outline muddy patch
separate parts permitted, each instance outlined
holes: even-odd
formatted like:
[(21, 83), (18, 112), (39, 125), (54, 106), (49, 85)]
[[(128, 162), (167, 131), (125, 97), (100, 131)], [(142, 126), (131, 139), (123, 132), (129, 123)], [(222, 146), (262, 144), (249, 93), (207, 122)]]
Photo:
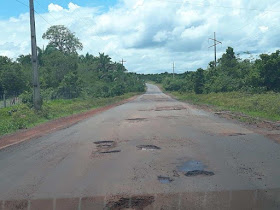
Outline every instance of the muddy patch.
[(156, 150), (160, 150), (161, 148), (157, 146), (153, 145), (139, 145), (136, 147), (140, 150), (150, 150), (151, 151)]
[(158, 176), (158, 179), (160, 183), (165, 184), (171, 183), (173, 180), (172, 178), (163, 176)]
[(143, 209), (148, 206), (150, 205), (155, 201), (154, 196), (135, 196), (135, 197), (128, 198), (130, 197), (122, 197), (119, 199), (115, 201), (109, 201), (107, 204), (105, 209), (112, 209), (116, 210), (127, 209), (136, 209), (138, 210)]
[(185, 176), (189, 177), (194, 176), (202, 175), (207, 176), (213, 176), (214, 174), (214, 173), (210, 171), (198, 170), (195, 170), (191, 171), (187, 171), (189, 172), (185, 173)]

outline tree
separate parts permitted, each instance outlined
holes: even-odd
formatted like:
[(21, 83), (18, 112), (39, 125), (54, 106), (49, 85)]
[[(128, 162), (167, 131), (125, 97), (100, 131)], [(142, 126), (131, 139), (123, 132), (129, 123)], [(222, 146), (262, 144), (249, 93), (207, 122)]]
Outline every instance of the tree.
[(42, 65), (40, 70), (41, 72), (40, 77), (41, 75), (41, 87), (44, 88), (57, 88), (61, 82), (64, 78), (65, 75), (72, 71), (73, 72), (77, 70), (78, 66), (78, 56), (74, 55), (69, 55), (61, 53), (63, 52), (57, 51), (51, 52), (53, 53), (43, 55), (42, 60)]
[(195, 77), (194, 90), (196, 94), (201, 94), (203, 93), (204, 85), (204, 70), (200, 68), (196, 71)]
[(107, 55), (106, 55), (103, 53), (99, 53), (99, 59), (98, 57), (99, 61), (99, 67), (101, 71), (107, 72), (109, 69), (111, 62), (111, 58)]
[(59, 98), (63, 98), (67, 99), (76, 98), (80, 96), (82, 89), (82, 83), (77, 73), (75, 72), (71, 72), (67, 74), (59, 85), (57, 93)]
[(31, 65), (31, 55), (30, 54), (28, 55), (20, 55), (16, 60), (19, 64), (24, 65)]
[(261, 77), (263, 81), (263, 85), (269, 90), (278, 91), (280, 91), (280, 52), (278, 49), (276, 52), (271, 54), (271, 55), (264, 54), (260, 55), (260, 59), (256, 61), (256, 67), (259, 71), (260, 73), (260, 77)]
[(62, 52), (68, 54), (77, 54), (77, 50), (81, 50), (83, 49), (83, 45), (75, 35), (75, 34), (70, 31), (69, 29), (62, 25), (55, 25), (57, 26), (52, 26), (43, 34), (42, 38), (44, 39), (48, 39), (49, 41), (49, 45), (56, 48), (57, 49)]

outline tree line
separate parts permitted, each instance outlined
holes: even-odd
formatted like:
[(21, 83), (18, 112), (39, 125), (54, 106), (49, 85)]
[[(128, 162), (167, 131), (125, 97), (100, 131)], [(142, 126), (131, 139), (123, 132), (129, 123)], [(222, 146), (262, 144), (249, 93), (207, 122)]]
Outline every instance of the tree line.
[(210, 62), (208, 67), (205, 69), (200, 68), (195, 71), (191, 71), (180, 74), (175, 74), (175, 79), (172, 78), (172, 74), (166, 73), (152, 75), (150, 74), (143, 76), (144, 79), (154, 81), (158, 83), (162, 83), (164, 88), (169, 91), (194, 92), (198, 94), (215, 92), (216, 93), (221, 92), (242, 91), (258, 93), (269, 91), (280, 92), (280, 50), (270, 54), (262, 54), (256, 59), (242, 59), (237, 56), (236, 55), (232, 47), (228, 47), (226, 51), (218, 61), (217, 63), (217, 67), (214, 66), (214, 62)]
[[(86, 55), (80, 55), (76, 52), (82, 49), (83, 45), (75, 35), (68, 29), (65, 26), (60, 25), (50, 27), (43, 35), (42, 39), (47, 39), (49, 42), (45, 48), (38, 48), (38, 56), (39, 70), (41, 93), (43, 100), (60, 99), (69, 99), (81, 97), (109, 97), (121, 95), (128, 92), (140, 92), (144, 91), (145, 87), (144, 81), (140, 79), (136, 73), (129, 73), (122, 64), (115, 62), (107, 55), (100, 53), (96, 56), (87, 53)], [(0, 95), (4, 94), (8, 97), (21, 95), (24, 102), (32, 102), (32, 73), (31, 54), (26, 55), (21, 55), (14, 60), (5, 56), (0, 56)]]

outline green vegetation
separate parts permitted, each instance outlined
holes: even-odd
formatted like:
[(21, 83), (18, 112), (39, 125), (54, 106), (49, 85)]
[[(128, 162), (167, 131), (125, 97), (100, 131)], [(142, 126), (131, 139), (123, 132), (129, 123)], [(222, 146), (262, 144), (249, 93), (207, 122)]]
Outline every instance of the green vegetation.
[(21, 55), (15, 60), (4, 56), (0, 56), (0, 96), (5, 94), (7, 99), (17, 96), (22, 100), (23, 104), (7, 108), (0, 109), (0, 136), (21, 129), (30, 127), (49, 120), (69, 115), (101, 106), (107, 105), (129, 97), (137, 93), (145, 91), (145, 84), (136, 73), (129, 73), (122, 64), (115, 62), (107, 55), (100, 53), (97, 57), (88, 53), (85, 55), (80, 55), (76, 52), (82, 49), (83, 45), (75, 35), (68, 29), (61, 25), (50, 27), (43, 36), (43, 39), (47, 39), (49, 42), (45, 49), (38, 48), (38, 58), (41, 94), (43, 105), (41, 110), (37, 112), (33, 110), (32, 91), (32, 74), (31, 55)]
[(28, 104), (22, 104), (7, 108), (0, 109), (0, 136), (6, 134), (22, 129), (29, 128), (44, 122), (62, 117), (68, 116), (74, 114), (83, 112), (91, 109), (113, 104), (120, 101), (131, 97), (138, 93), (126, 93), (125, 95), (106, 98), (89, 99), (83, 100), (85, 99), (60, 99), (48, 101), (44, 103), (42, 109), (37, 112), (26, 105)]
[(172, 94), (178, 99), (183, 101), (187, 101), (194, 104), (203, 105), (211, 105), (221, 110), (227, 110), (235, 112), (240, 112), (249, 116), (254, 117), (258, 117), (275, 121), (280, 121), (280, 93), (275, 93), (271, 92), (260, 94), (253, 94), (242, 92), (215, 93), (205, 94), (186, 93), (172, 92)]
[(195, 103), (212, 105), (222, 109), (240, 112), (255, 117), (260, 117), (273, 120), (280, 120), (280, 51), (278, 50), (270, 55), (266, 54), (260, 55), (258, 59), (243, 59), (235, 55), (233, 48), (229, 47), (218, 61), (216, 69), (214, 66), (214, 62), (210, 62), (208, 68), (204, 70), (200, 68), (196, 71), (188, 72), (181, 74), (175, 74), (175, 80), (170, 73), (142, 75), (142, 79), (149, 81), (153, 81), (162, 85), (165, 90), (175, 95), (180, 99)]
[[(134, 73), (129, 73), (122, 64), (114, 62), (109, 56), (102, 53), (96, 56), (90, 54), (82, 55), (78, 55), (77, 51), (82, 49), (82, 44), (76, 36), (67, 28), (59, 25), (50, 27), (42, 38), (49, 40), (49, 44), (43, 49), (38, 48), (39, 71), (41, 92), (43, 101), (58, 99), (89, 98), (102, 98), (118, 96), (131, 92), (140, 92), (144, 91), (145, 87), (144, 81), (139, 79), (138, 75)], [(32, 80), (31, 55), (21, 55), (14, 61), (6, 56), (0, 56), (0, 95), (6, 92), (6, 97), (20, 96), (23, 100), (23, 102), (32, 105)]]

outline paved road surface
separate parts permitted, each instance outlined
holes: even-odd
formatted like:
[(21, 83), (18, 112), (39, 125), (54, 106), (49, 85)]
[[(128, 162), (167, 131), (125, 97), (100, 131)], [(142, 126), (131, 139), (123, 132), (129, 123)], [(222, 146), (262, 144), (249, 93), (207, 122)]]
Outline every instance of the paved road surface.
[[(222, 208), (229, 208), (237, 204), (241, 206), (248, 205), (252, 207), (270, 205), (269, 208), (278, 208), (280, 199), (280, 145), (239, 125), (206, 112), (196, 109), (185, 103), (179, 102), (162, 93), (156, 86), (148, 84), (148, 89), (146, 94), (140, 96), (135, 100), (102, 113), (68, 128), (49, 135), (13, 146), (0, 151), (0, 200), (4, 200), (3, 207), (8, 204), (8, 200), (23, 200), (52, 199), (51, 206), (58, 209), (59, 199), (64, 198), (77, 203), (78, 207), (73, 209), (83, 209), (81, 202), (89, 202), (88, 197), (99, 198), (102, 205), (108, 205), (107, 199), (115, 195), (125, 195), (132, 199), (134, 195), (143, 196), (146, 200), (142, 207), (158, 209), (155, 205), (165, 205), (166, 210), (170, 207), (185, 209), (186, 201), (196, 206), (210, 208), (208, 203), (219, 204)], [(139, 149), (138, 145), (155, 145), (161, 149), (152, 150)], [(185, 176), (187, 172), (191, 175), (193, 170), (207, 174), (192, 176)], [(114, 141), (106, 143), (99, 143), (96, 141)], [(124, 199), (118, 205), (126, 205)], [(159, 181), (159, 176), (166, 177)]]

